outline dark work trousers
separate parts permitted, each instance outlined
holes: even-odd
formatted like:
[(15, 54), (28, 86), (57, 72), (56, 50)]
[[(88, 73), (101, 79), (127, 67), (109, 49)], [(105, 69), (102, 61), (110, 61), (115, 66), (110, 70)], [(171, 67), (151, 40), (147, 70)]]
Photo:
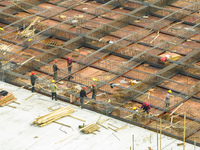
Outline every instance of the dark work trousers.
[(68, 74), (72, 73), (71, 72), (72, 67), (68, 67)]
[(96, 100), (96, 94), (92, 94), (92, 99)]
[(166, 107), (169, 107), (170, 105), (170, 103), (166, 103)]
[(54, 74), (53, 79), (56, 80), (57, 80), (57, 71), (55, 71)]
[(80, 97), (81, 108), (83, 108), (83, 105), (84, 97)]
[(143, 107), (143, 112), (147, 112), (145, 113), (149, 114), (149, 110), (144, 108)]
[(31, 82), (32, 86), (32, 92), (34, 92), (35, 88), (35, 86), (34, 88), (35, 82)]
[(55, 97), (56, 102), (57, 100), (57, 93), (56, 92), (52, 92), (52, 101), (54, 98)]

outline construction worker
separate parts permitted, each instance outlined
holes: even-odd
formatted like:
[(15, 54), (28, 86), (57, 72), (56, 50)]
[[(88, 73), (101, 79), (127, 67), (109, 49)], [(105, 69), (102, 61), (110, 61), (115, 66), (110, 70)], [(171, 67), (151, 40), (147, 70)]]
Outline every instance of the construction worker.
[(133, 119), (137, 121), (138, 119), (137, 120), (138, 116), (138, 109), (135, 107), (133, 107), (134, 112)]
[(97, 91), (97, 87), (96, 89), (95, 84), (93, 84), (92, 87), (92, 99), (96, 100)]
[(168, 59), (168, 57), (164, 56), (166, 57), (163, 57), (159, 60), (163, 63), (165, 63)]
[(56, 90), (60, 90), (55, 83), (55, 80), (52, 80), (52, 85), (51, 83), (50, 88), (52, 95), (52, 100), (53, 100), (55, 96), (55, 101), (57, 101), (57, 95)]
[(53, 65), (53, 70), (54, 74), (53, 79), (56, 80), (57, 80), (57, 72), (59, 69), (57, 66), (57, 62), (59, 61), (55, 60), (55, 63)]
[(32, 72), (32, 75), (30, 77), (32, 88), (32, 94), (34, 92), (35, 88), (34, 86), (37, 78), (37, 76), (35, 76), (35, 72)]
[(142, 104), (141, 109), (145, 110), (142, 112), (146, 112), (148, 115), (149, 113), (150, 108), (151, 110), (151, 106), (146, 102)]
[(169, 89), (166, 95), (165, 101), (166, 105), (166, 109), (167, 108), (170, 106), (170, 96), (172, 95), (169, 95), (173, 92), (170, 90)]
[(82, 110), (83, 106), (84, 97), (88, 97), (86, 95), (86, 91), (84, 90), (87, 90), (87, 87), (83, 87), (81, 91), (80, 92), (80, 98), (81, 108)]
[(71, 73), (72, 65), (73, 60), (69, 57), (67, 58), (68, 70), (69, 75)]

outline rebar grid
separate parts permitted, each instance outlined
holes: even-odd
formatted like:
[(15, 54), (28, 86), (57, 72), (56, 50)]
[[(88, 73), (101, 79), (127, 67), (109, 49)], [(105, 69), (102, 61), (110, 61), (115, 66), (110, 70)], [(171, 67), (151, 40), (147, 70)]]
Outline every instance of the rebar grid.
[[(85, 63), (89, 62), (85, 59), (81, 62)], [(94, 61), (96, 59), (95, 57)], [(198, 85), (198, 84), (197, 83), (197, 85)], [(197, 87), (198, 89), (198, 86)]]

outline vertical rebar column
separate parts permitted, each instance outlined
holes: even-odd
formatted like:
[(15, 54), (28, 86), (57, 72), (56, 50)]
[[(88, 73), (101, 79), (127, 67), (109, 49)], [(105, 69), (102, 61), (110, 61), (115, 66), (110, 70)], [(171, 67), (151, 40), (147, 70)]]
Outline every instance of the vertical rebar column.
[(183, 150), (185, 150), (185, 130), (186, 118), (186, 110), (184, 110), (184, 128), (183, 141)]

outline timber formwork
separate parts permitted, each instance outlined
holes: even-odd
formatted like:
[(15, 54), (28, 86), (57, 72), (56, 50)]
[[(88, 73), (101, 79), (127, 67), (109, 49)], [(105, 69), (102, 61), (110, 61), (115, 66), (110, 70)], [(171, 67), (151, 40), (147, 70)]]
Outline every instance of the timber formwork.
[[(30, 1), (24, 0), (22, 1), (11, 1), (10, 4), (0, 2), (1, 7), (0, 27), (4, 29), (0, 33), (1, 44), (11, 45), (13, 49), (5, 53), (1, 53), (2, 68), (1, 73), (1, 80), (20, 86), (31, 88), (29, 78), (31, 71), (35, 71), (39, 79), (36, 85), (37, 91), (44, 94), (50, 95), (49, 85), (53, 75), (52, 66), (55, 59), (58, 59), (58, 67), (60, 68), (57, 82), (60, 89), (59, 98), (65, 101), (70, 102), (70, 96), (75, 98), (73, 103), (79, 105), (79, 93), (72, 89), (78, 85), (88, 87), (87, 94), (91, 98), (91, 85), (95, 84), (98, 89), (99, 96), (96, 101), (89, 98), (85, 100), (85, 107), (140, 126), (153, 130), (158, 130), (157, 125), (159, 122), (159, 118), (162, 118), (162, 133), (179, 139), (183, 139), (183, 114), (186, 110), (186, 120), (187, 124), (186, 129), (186, 141), (190, 143), (195, 143), (200, 147), (200, 113), (199, 109), (200, 91), (200, 16), (200, 3), (195, 0), (150, 0), (146, 1), (132, 0), (100, 0), (92, 1), (88, 0), (78, 1), (79, 0), (71, 1), (46, 0), (42, 1), (34, 0)], [(137, 121), (130, 117), (133, 113), (132, 108), (134, 106), (140, 107), (143, 102), (148, 102), (152, 107), (151, 116), (138, 115)], [(18, 34), (31, 24), (37, 17), (40, 19), (29, 29), (35, 29), (35, 33), (29, 37), (25, 38), (20, 37)], [(169, 52), (180, 55), (180, 60), (169, 60), (167, 64), (160, 63), (161, 55)], [(167, 109), (164, 101), (167, 90), (172, 90), (173, 97), (171, 101), (171, 107)], [(72, 72), (68, 75), (66, 61), (69, 56), (73, 58), (73, 65)], [(119, 82), (125, 79), (125, 81), (136, 80), (137, 84), (129, 87), (127, 83)], [(181, 107), (173, 113), (174, 119), (169, 115), (179, 106)], [(117, 84), (113, 89), (110, 86), (111, 82)], [(70, 75), (74, 77), (71, 81), (67, 80)], [(61, 80), (64, 84), (58, 84)], [(107, 42), (110, 39), (111, 43)]]

